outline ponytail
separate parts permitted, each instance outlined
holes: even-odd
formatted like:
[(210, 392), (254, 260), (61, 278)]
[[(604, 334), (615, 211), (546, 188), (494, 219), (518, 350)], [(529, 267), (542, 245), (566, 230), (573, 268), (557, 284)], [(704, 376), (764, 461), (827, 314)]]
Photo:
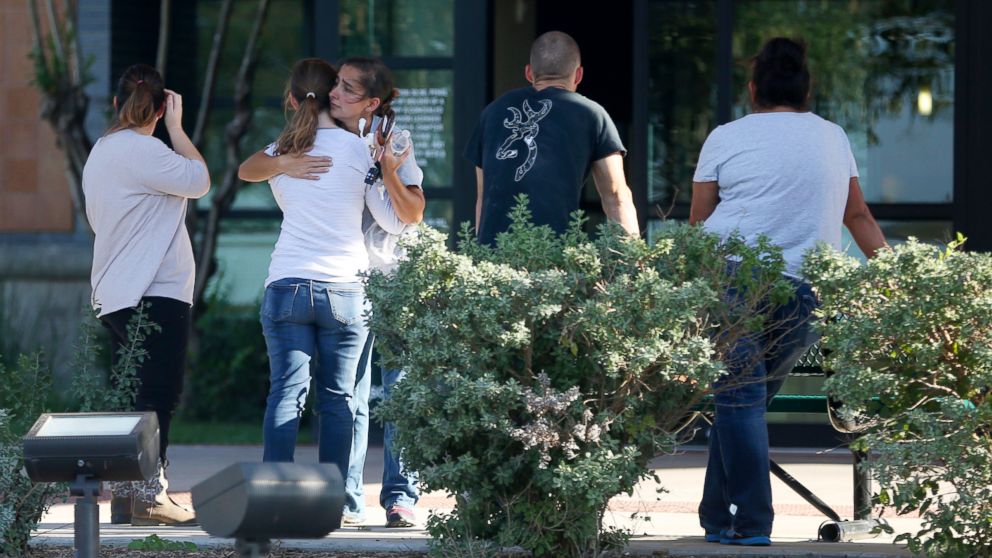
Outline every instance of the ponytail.
[(114, 118), (108, 133), (124, 129), (139, 128), (146, 126), (154, 122), (165, 101), (166, 96), (162, 77), (155, 68), (144, 64), (136, 64), (126, 70), (118, 82), (116, 95), (117, 107)]
[(331, 65), (319, 58), (309, 58), (298, 61), (294, 66), (287, 84), (284, 107), (287, 113), (291, 110), (294, 112), (277, 140), (275, 153), (279, 155), (284, 154), (301, 155), (312, 149), (316, 138), (319, 112), (330, 110), (329, 94), (338, 74)]

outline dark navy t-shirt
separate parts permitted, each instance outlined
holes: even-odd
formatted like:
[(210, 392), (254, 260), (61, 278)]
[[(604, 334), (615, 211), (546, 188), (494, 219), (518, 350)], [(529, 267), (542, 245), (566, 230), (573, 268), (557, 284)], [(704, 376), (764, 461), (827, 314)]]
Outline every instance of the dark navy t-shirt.
[(497, 234), (506, 231), (510, 223), (508, 215), (515, 203), (514, 198), (521, 193), (528, 195), (533, 219), (536, 224), (549, 226), (559, 233), (567, 229), (570, 213), (578, 209), (582, 186), (590, 171), (592, 163), (614, 153), (626, 153), (614, 124), (603, 107), (580, 94), (553, 87), (537, 91), (532, 86), (508, 92), (492, 103), (483, 111), (478, 125), (466, 148), (465, 156), (483, 170), (483, 197), (478, 239), (481, 243), (492, 244)]

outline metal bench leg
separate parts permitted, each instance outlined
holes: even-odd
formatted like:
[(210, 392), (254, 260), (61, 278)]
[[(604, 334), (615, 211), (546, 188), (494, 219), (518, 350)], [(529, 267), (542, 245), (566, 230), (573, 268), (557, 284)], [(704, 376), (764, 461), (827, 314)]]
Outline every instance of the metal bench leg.
[(871, 479), (867, 470), (862, 469), (861, 464), (867, 462), (869, 456), (864, 452), (856, 451), (852, 450), (853, 458), (853, 484), (854, 490), (853, 497), (854, 515), (856, 520), (870, 519), (872, 510), (871, 495)]
[(773, 460), (770, 460), (770, 469), (772, 473), (784, 483), (818, 510), (832, 520), (836, 522), (840, 522), (841, 518), (830, 506), (820, 499), (805, 486), (787, 472)]

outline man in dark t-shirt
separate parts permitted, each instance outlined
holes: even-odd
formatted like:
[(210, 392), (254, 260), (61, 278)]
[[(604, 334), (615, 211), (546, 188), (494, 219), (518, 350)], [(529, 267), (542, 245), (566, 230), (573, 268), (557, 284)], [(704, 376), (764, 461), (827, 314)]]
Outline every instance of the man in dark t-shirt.
[(591, 170), (607, 218), (617, 222), (632, 235), (639, 235), (636, 213), (623, 171), (622, 158), (626, 153), (615, 126), (608, 114), (599, 104), (575, 92), (583, 74), (578, 46), (568, 34), (552, 31), (539, 36), (533, 44), (525, 75), (532, 86), (508, 92), (485, 108), (464, 155), (476, 164), (478, 195), (476, 210), (476, 227), (479, 243), (493, 244), (496, 236), (509, 228), (509, 213), (518, 194), (527, 194), (534, 222), (562, 233), (567, 228), (570, 213), (579, 208), (582, 185)]

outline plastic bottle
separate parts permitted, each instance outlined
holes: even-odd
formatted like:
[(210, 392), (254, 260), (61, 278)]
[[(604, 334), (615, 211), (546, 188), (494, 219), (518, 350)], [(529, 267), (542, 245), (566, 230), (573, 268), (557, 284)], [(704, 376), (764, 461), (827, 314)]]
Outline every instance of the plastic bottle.
[(407, 130), (398, 130), (393, 132), (390, 143), (390, 147), (394, 156), (399, 156), (408, 149), (411, 143), (410, 138), (410, 132)]

